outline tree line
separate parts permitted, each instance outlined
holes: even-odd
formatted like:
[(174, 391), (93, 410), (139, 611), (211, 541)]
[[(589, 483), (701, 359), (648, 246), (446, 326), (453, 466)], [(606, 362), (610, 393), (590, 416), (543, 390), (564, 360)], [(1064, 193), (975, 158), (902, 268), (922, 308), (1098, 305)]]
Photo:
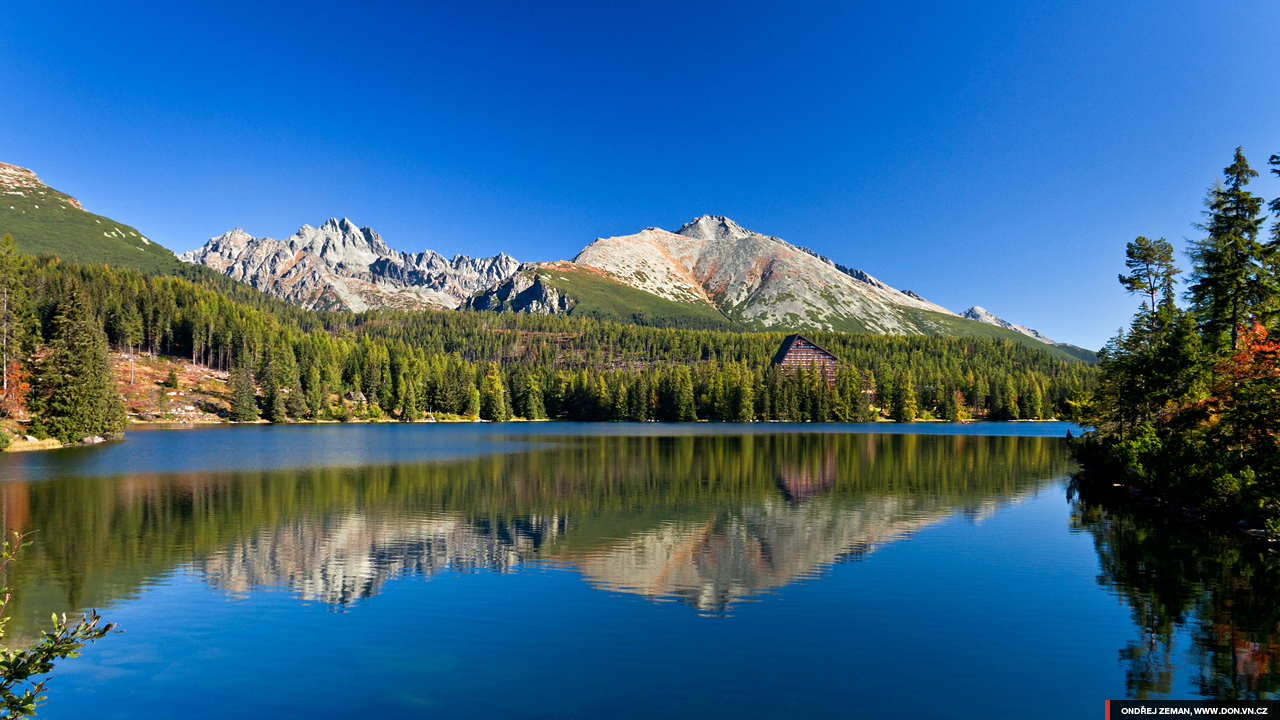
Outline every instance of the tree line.
[[(1138, 237), (1126, 248), (1128, 272), (1118, 280), (1143, 301), (1129, 328), (1110, 341), (1099, 357), (1101, 373), (1095, 395), (1082, 408), (1082, 421), (1092, 429), (1074, 450), (1086, 467), (1105, 478), (1120, 478), (1168, 498), (1212, 512), (1255, 519), (1273, 534), (1280, 532), (1280, 341), (1280, 197), (1268, 203), (1275, 216), (1267, 238), (1264, 200), (1247, 188), (1257, 174), (1238, 147), (1231, 163), (1207, 194), (1200, 238), (1194, 240), (1187, 257), (1192, 262), (1184, 294), (1186, 306), (1178, 305), (1176, 287), (1182, 275), (1170, 242)], [(1271, 172), (1280, 177), (1280, 154), (1270, 157)]]
[[(843, 360), (835, 383), (830, 386), (816, 369), (785, 373), (770, 365), (783, 334), (658, 328), (562, 316), (385, 310), (354, 314), (304, 310), (241, 286), (229, 292), (220, 282), (195, 274), (195, 280), (103, 266), (74, 266), (53, 258), (18, 256), (10, 243), (0, 253), (0, 285), (14, 288), (11, 296), (0, 295), (0, 340), (5, 352), (6, 378), (30, 378), (29, 391), (6, 391), (0, 415), (26, 402), (39, 432), (61, 438), (118, 432), (125, 422), (116, 396), (101, 391), (108, 345), (128, 354), (141, 349), (230, 373), (230, 420), (419, 419), (429, 414), (468, 416), (499, 421), (511, 418), (658, 421), (869, 421), (883, 414), (900, 421), (928, 418), (1030, 419), (1064, 416), (1092, 389), (1097, 373), (1091, 366), (1010, 342), (976, 338), (815, 333), (810, 337)], [(87, 396), (59, 395), (59, 382), (75, 390), (77, 381)]]

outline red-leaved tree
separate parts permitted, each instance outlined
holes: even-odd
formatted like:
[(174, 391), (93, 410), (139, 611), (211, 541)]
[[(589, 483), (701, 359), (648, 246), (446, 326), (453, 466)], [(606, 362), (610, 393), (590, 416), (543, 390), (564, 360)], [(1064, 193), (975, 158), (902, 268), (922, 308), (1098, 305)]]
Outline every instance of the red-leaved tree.
[(1280, 341), (1269, 338), (1266, 327), (1255, 321), (1251, 328), (1241, 330), (1237, 350), (1217, 365), (1214, 395), (1209, 402), (1209, 409), (1217, 415), (1221, 437), (1227, 441), (1231, 451), (1260, 460), (1265, 464), (1275, 463), (1280, 456)]
[(3, 368), (6, 381), (0, 388), (0, 418), (20, 418), (24, 416), (26, 411), (26, 402), (30, 387), (29, 381), (30, 375), (16, 360), (10, 360), (7, 367)]

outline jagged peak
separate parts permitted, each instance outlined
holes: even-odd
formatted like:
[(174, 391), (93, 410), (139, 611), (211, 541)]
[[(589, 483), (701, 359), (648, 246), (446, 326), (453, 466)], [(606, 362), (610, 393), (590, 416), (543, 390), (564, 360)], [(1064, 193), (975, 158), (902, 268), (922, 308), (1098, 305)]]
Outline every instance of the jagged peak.
[(331, 229), (346, 233), (358, 233), (369, 228), (360, 228), (346, 216), (341, 218), (330, 218), (320, 227), (327, 230)]
[(743, 228), (733, 220), (723, 216), (713, 215), (702, 215), (681, 226), (676, 232), (676, 234), (703, 240), (741, 239), (756, 234)]
[(1051, 345), (1059, 344), (1038, 331), (1019, 324), (1012, 323), (996, 315), (983, 307), (974, 305), (959, 315), (964, 318), (1001, 327), (1018, 332)]
[(210, 243), (222, 240), (241, 239), (255, 239), (249, 233), (240, 226), (236, 227), (210, 239)]

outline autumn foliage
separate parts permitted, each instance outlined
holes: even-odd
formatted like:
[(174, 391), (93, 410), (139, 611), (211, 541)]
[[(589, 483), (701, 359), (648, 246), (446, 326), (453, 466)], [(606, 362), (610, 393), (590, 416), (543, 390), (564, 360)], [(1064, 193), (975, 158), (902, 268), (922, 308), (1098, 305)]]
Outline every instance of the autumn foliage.
[(1280, 455), (1280, 341), (1270, 338), (1266, 327), (1255, 321), (1250, 329), (1242, 329), (1237, 350), (1216, 365), (1213, 395), (1206, 404), (1216, 418), (1218, 437), (1229, 443), (1228, 449), (1242, 457), (1253, 456), (1265, 464)]
[(27, 398), (30, 388), (29, 380), (30, 375), (17, 361), (11, 360), (4, 370), (6, 382), (0, 388), (0, 419), (20, 419), (25, 415)]

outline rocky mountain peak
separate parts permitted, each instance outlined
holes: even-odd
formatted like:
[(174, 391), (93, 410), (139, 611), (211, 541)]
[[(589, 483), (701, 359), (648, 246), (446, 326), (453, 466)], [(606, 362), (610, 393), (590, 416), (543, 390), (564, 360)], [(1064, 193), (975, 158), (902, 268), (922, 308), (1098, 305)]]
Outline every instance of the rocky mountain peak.
[(264, 291), (309, 308), (343, 308), (358, 311), (379, 307), (412, 308), (455, 308), (466, 298), (497, 285), (515, 273), (520, 263), (505, 253), (488, 259), (456, 255), (451, 263), (430, 249), (413, 255), (390, 248), (378, 233), (367, 227), (360, 227), (347, 218), (331, 218), (316, 228), (305, 224), (287, 240), (253, 237), (239, 227), (209, 241), (204, 247), (180, 255), (182, 261), (205, 265)]
[(1050, 345), (1057, 345), (1057, 343), (1038, 331), (1024, 326), (1012, 323), (997, 316), (985, 308), (976, 305), (961, 313), (961, 317), (980, 322), (993, 325), (1018, 332)]
[(734, 221), (724, 216), (710, 215), (702, 215), (681, 226), (675, 233), (684, 236), (704, 240), (736, 240), (746, 238), (756, 234), (744, 229)]
[(51, 200), (57, 200), (77, 209), (84, 210), (80, 202), (73, 197), (52, 189), (38, 177), (34, 171), (11, 164), (0, 162), (0, 194), (37, 198), (39, 196), (45, 196)]

